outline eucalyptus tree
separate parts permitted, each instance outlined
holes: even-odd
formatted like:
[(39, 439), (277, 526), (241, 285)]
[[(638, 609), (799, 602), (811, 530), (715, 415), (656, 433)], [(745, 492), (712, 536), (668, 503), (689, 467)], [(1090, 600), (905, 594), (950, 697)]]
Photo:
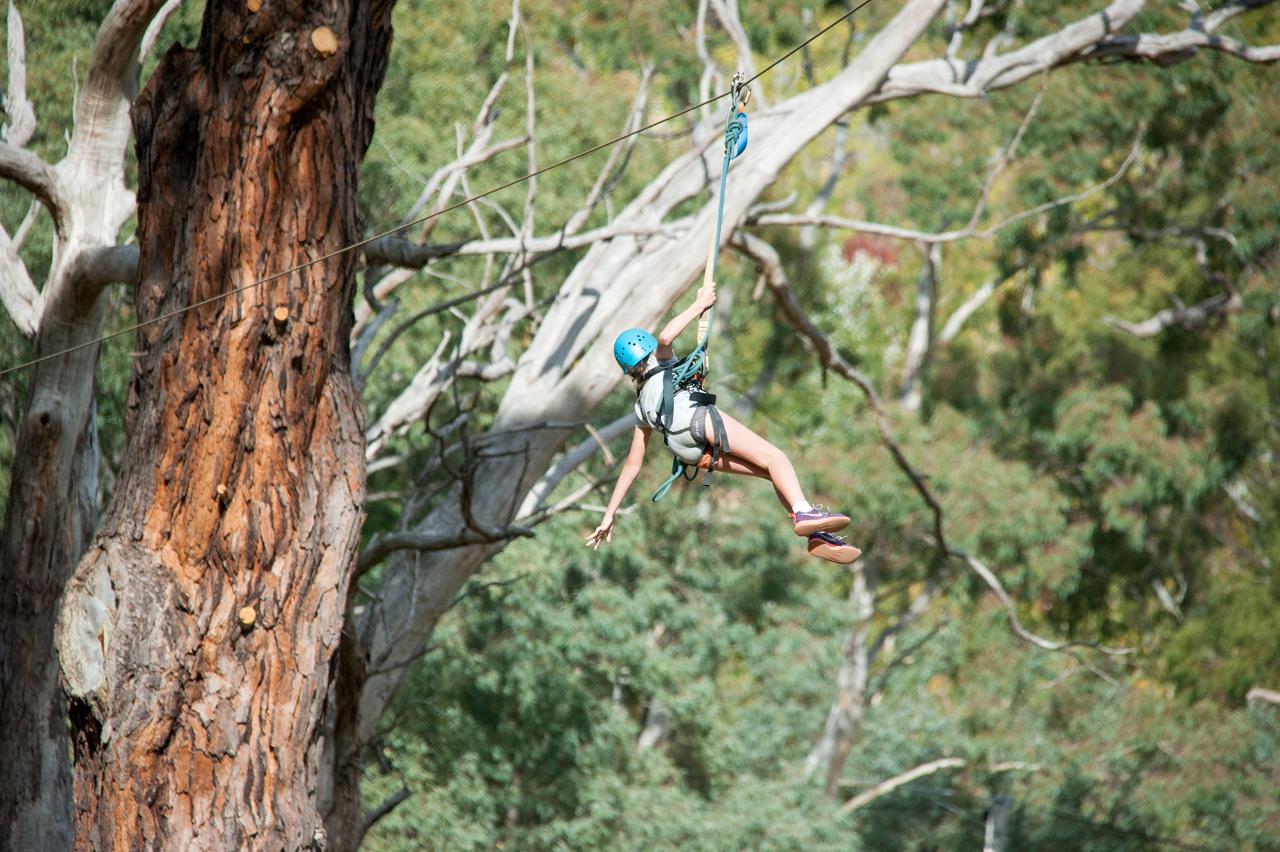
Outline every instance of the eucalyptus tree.
[[(363, 512), (363, 411), (346, 364), (354, 255), (320, 258), (360, 238), (357, 174), (373, 131), (372, 104), (385, 70), (391, 35), (391, 2), (301, 4), (209, 2), (197, 46), (170, 48), (135, 100), (140, 48), (166, 8), (157, 0), (121, 0), (111, 8), (97, 38), (67, 159), (48, 167), (11, 133), (3, 149), (6, 176), (23, 184), (48, 208), (56, 227), (55, 265), (38, 295), (13, 251), (6, 253), (6, 304), (28, 307), (18, 321), (36, 337), (35, 364), (6, 521), (3, 561), (7, 588), (3, 649), (6, 743), (22, 744), (3, 769), (7, 840), (13, 848), (67, 848), (72, 826), (80, 848), (235, 846), (303, 848), (324, 832), (314, 806), (320, 724)], [(130, 281), (143, 327), (130, 390), (128, 457), (113, 502), (69, 587), (63, 588), (92, 535), (91, 500), (80, 499), (94, 472), (92, 411), (94, 365), (104, 316), (103, 284)], [(64, 704), (52, 676), (52, 618), (61, 594)], [(62, 719), (68, 711), (74, 755), (74, 820), (69, 807)], [(122, 181), (131, 128), (137, 140), (137, 197)], [(137, 215), (137, 247), (115, 245), (122, 223)], [(259, 288), (246, 286), (283, 267), (296, 271)], [(238, 288), (203, 309), (178, 310)]]

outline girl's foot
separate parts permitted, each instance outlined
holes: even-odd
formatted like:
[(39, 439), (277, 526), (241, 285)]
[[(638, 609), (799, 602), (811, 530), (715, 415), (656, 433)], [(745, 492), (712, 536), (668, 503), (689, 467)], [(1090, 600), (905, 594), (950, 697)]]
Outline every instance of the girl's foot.
[(829, 512), (820, 506), (813, 506), (810, 510), (791, 514), (797, 535), (807, 536), (820, 532), (834, 532), (842, 529), (850, 523), (850, 518), (842, 514)]
[(807, 549), (810, 554), (816, 557), (839, 564), (851, 564), (861, 556), (861, 551), (838, 537), (826, 532), (818, 532), (809, 536)]

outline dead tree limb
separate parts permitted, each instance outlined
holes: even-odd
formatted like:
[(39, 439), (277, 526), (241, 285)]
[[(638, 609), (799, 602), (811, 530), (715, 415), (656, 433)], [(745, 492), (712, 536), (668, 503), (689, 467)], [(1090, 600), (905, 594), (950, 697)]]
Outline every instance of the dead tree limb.
[(1092, 642), (1078, 641), (1058, 642), (1041, 637), (1023, 626), (1012, 600), (996, 575), (973, 556), (953, 549), (947, 542), (944, 533), (944, 513), (940, 503), (928, 485), (925, 476), (911, 464), (893, 432), (884, 406), (869, 377), (847, 363), (803, 310), (790, 287), (776, 251), (764, 241), (745, 231), (734, 234), (732, 244), (757, 261), (766, 275), (766, 283), (774, 294), (786, 320), (798, 332), (824, 368), (850, 381), (861, 390), (868, 404), (882, 442), (901, 471), (906, 475), (932, 515), (932, 543), (944, 557), (958, 558), (971, 569), (995, 595), (1004, 609), (1012, 631), (1020, 638), (1042, 649), (1059, 651), (1077, 647), (1090, 648), (1109, 655), (1128, 654), (1127, 649), (1112, 648)]

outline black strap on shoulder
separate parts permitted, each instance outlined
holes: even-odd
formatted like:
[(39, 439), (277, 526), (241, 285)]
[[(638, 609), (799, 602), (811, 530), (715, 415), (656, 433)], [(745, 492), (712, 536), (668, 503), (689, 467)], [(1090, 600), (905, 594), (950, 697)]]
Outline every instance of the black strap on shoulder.
[(672, 368), (670, 367), (659, 366), (647, 370), (643, 375), (641, 381), (641, 386), (651, 378), (656, 375)]

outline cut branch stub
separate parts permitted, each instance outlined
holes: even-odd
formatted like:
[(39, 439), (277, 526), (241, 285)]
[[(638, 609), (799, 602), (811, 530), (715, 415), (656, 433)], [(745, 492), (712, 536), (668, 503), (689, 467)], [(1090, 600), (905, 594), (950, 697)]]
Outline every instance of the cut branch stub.
[(251, 606), (245, 606), (238, 611), (238, 621), (240, 626), (243, 631), (247, 632), (252, 629), (256, 622), (256, 610)]
[(261, 0), (246, 0), (246, 8), (248, 12), (255, 13), (259, 11), (261, 7)]
[(279, 326), (284, 326), (287, 322), (289, 318), (289, 307), (281, 305), (275, 308), (273, 315), (275, 323)]
[(330, 27), (323, 26), (314, 30), (311, 35), (311, 43), (317, 52), (323, 56), (328, 57), (337, 53), (339, 46), (338, 37)]

